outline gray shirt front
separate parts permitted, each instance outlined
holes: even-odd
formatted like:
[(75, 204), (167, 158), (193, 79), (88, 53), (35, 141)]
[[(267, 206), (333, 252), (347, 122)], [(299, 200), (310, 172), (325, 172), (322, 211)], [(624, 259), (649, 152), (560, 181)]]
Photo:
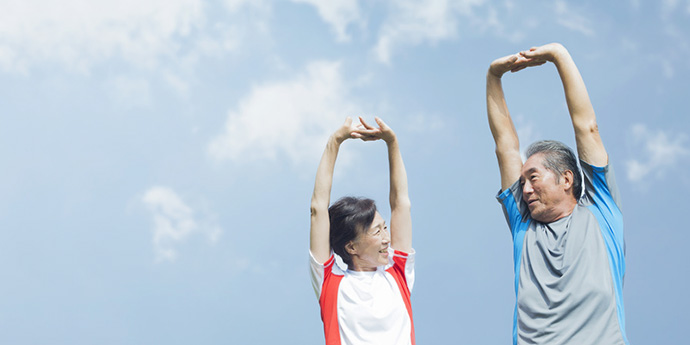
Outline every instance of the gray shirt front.
[(517, 182), (497, 197), (502, 204), (513, 234), (516, 258), (516, 272), (517, 298), (514, 342), (518, 344), (575, 344), (579, 345), (600, 344), (627, 344), (623, 326), (622, 299), (619, 295), (624, 269), (622, 258), (622, 219), (617, 203), (617, 191), (608, 167), (598, 168), (582, 163), (585, 177), (585, 194), (569, 216), (547, 224), (530, 219), (528, 208), (522, 200), (521, 184)]

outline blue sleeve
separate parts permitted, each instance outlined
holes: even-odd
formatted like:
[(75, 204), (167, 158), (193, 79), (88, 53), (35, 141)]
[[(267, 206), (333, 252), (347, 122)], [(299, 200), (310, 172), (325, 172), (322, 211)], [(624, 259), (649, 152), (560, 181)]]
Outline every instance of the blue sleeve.
[(521, 224), (527, 222), (529, 215), (527, 207), (522, 200), (521, 184), (517, 180), (513, 185), (504, 191), (500, 192), (496, 197), (501, 204), (503, 208), (504, 215), (514, 238), (517, 232), (521, 228)]
[(496, 196), (497, 200), (502, 204), (504, 213), (512, 234), (513, 244), (514, 274), (515, 272), (515, 291), (517, 295), (519, 276), (520, 259), (523, 247), (524, 235), (529, 226), (531, 219), (529, 216), (527, 208), (522, 201), (520, 184), (517, 180), (511, 187), (500, 193)]

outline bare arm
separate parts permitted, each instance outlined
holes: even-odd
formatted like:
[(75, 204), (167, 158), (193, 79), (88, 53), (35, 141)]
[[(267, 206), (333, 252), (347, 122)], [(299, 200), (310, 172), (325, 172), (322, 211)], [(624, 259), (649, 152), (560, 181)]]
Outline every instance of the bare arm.
[(315, 259), (322, 264), (329, 258), (331, 250), (330, 245), (330, 223), (328, 211), (334, 168), (340, 145), (345, 140), (352, 137), (352, 133), (356, 128), (352, 126), (352, 119), (348, 117), (343, 125), (334, 133), (329, 138), (316, 173), (316, 179), (311, 204), (310, 250)]
[(497, 59), (492, 62), (487, 73), (486, 95), (487, 99), (487, 109), (489, 124), (496, 146), (495, 151), (498, 161), (501, 178), (501, 189), (504, 190), (510, 187), (513, 183), (519, 179), (523, 162), (520, 155), (519, 146), (519, 140), (506, 103), (502, 87), (501, 78), (508, 71), (517, 71), (526, 67), (541, 63), (533, 63), (517, 54), (514, 54)]
[(386, 142), (388, 150), (390, 181), (390, 190), (389, 199), (391, 210), (390, 230), (391, 240), (391, 246), (395, 249), (408, 253), (412, 251), (412, 235), (411, 204), (408, 192), (408, 184), (406, 171), (396, 136), (392, 129), (385, 124), (381, 119), (375, 118), (379, 128), (370, 127), (361, 117), (360, 120), (365, 128), (355, 132), (354, 136), (366, 140), (364, 141), (382, 139)]
[(578, 154), (583, 161), (596, 166), (605, 166), (608, 162), (608, 157), (599, 133), (594, 110), (588, 95), (585, 84), (572, 58), (566, 48), (556, 42), (542, 46), (533, 48), (519, 54), (531, 61), (548, 61), (553, 62), (559, 73), (564, 89), (567, 104), (574, 129)]

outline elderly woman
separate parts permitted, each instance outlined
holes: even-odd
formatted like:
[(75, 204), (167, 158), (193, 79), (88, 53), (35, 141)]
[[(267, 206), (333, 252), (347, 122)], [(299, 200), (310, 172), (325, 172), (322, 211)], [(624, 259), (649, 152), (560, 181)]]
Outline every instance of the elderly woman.
[[(414, 331), (410, 294), (414, 281), (414, 252), (411, 245), (412, 231), (406, 172), (395, 133), (380, 119), (376, 118), (377, 127), (370, 126), (360, 117), (360, 124), (354, 124), (351, 118), (346, 119), (345, 123), (330, 136), (318, 168), (311, 204), (311, 221), (310, 244), (312, 283), (319, 301), (324, 328), (326, 344), (415, 344)], [(387, 144), (390, 175), (390, 204), (391, 210), (390, 229), (376, 208), (374, 201), (366, 198), (343, 197), (329, 207), (333, 172), (340, 145), (349, 138), (367, 141), (382, 140)], [(347, 269), (341, 269), (335, 262), (335, 254), (347, 265)]]

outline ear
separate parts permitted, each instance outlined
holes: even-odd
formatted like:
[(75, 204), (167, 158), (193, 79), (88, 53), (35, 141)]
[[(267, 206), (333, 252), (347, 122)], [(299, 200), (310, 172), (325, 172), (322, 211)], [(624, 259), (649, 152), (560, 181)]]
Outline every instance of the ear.
[(345, 249), (348, 254), (352, 255), (356, 255), (357, 252), (353, 241), (350, 241), (345, 245)]
[(573, 186), (574, 176), (573, 172), (570, 170), (566, 170), (562, 175), (564, 187), (566, 191), (571, 190)]

